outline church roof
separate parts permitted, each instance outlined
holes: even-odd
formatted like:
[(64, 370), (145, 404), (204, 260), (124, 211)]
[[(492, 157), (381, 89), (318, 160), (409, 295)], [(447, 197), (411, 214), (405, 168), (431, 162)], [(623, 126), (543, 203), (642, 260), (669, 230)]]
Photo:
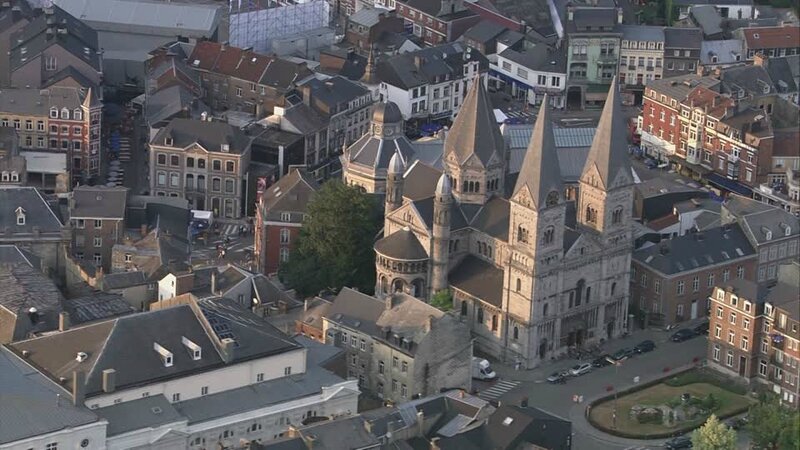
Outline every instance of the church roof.
[(388, 168), (390, 160), (395, 153), (398, 153), (404, 166), (408, 167), (414, 156), (414, 149), (410, 142), (404, 135), (382, 138), (378, 136), (368, 133), (355, 142), (348, 150), (349, 154), (349, 160), (354, 163), (373, 168), (375, 170)]
[(428, 255), (412, 231), (407, 226), (381, 239), (376, 242), (374, 248), (376, 252), (387, 257), (400, 260), (415, 261), (428, 259)]
[(553, 191), (560, 193), (564, 191), (561, 175), (547, 99), (546, 97), (542, 103), (538, 117), (534, 127), (532, 136), (514, 190), (515, 195), (525, 187), (529, 190), (533, 201), (537, 208), (543, 208), (546, 204), (546, 196)]
[(498, 307), (502, 307), (503, 275), (503, 270), (473, 255), (467, 255), (451, 272), (449, 278), (449, 284), (455, 288), (490, 304)]
[(403, 118), (401, 112), (398, 107), (394, 102), (380, 102), (375, 105), (372, 114), (372, 121), (379, 123), (396, 123), (403, 122)]
[(495, 238), (507, 242), (508, 238), (510, 207), (508, 200), (497, 197), (492, 197), (486, 204), (482, 206), (476, 217), (472, 220), (471, 225), (475, 229)]
[(475, 154), (485, 167), (495, 153), (501, 162), (504, 157), (505, 142), (496, 120), (490, 100), (480, 78), (477, 78), (474, 82), (462, 105), (450, 131), (445, 139), (444, 154), (454, 153), (459, 163), (462, 163)]
[(592, 167), (596, 167), (600, 177), (600, 182), (604, 188), (609, 189), (614, 180), (622, 171), (628, 180), (632, 181), (630, 165), (627, 155), (627, 128), (625, 116), (622, 114), (618, 91), (617, 78), (612, 81), (609, 91), (583, 172), (582, 180)]
[[(434, 197), (429, 197), (420, 200), (416, 200), (412, 202), (414, 206), (424, 221), (427, 229), (432, 229), (433, 223)], [(454, 202), (451, 205), (451, 225), (450, 227), (452, 231), (463, 229), (468, 227), (468, 223), (462, 211), (461, 206)]]

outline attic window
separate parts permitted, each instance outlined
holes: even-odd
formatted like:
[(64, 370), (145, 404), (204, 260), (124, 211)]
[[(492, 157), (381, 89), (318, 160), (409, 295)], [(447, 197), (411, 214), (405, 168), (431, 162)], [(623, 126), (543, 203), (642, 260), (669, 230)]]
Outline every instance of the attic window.
[(50, 115), (50, 118), (58, 118), (58, 109), (55, 107), (51, 107), (49, 115)]
[(173, 364), (173, 354), (165, 348), (154, 342), (153, 347), (154, 349), (161, 357), (164, 367), (171, 367)]
[(503, 421), (502, 424), (505, 426), (510, 426), (514, 420), (514, 419), (510, 417), (506, 417)]
[(196, 361), (201, 359), (201, 347), (195, 343), (184, 336), (182, 338), (182, 343), (187, 349), (191, 358)]
[(170, 137), (166, 137), (165, 140), (165, 145), (168, 146), (173, 146), (173, 139)]
[(758, 33), (754, 33), (753, 36), (754, 39), (759, 39), (759, 35)]
[(17, 223), (17, 225), (25, 225), (26, 223), (26, 214), (25, 210), (21, 207), (18, 207), (15, 211)]

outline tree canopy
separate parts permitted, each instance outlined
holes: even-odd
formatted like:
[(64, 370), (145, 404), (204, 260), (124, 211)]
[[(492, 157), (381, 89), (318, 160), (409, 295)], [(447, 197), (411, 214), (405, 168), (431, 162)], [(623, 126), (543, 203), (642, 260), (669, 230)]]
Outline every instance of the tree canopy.
[(750, 433), (755, 448), (771, 450), (786, 449), (800, 449), (800, 437), (797, 431), (800, 427), (800, 414), (781, 404), (777, 396), (767, 392), (760, 399), (759, 403), (751, 407), (748, 416), (747, 428)]
[(307, 217), (303, 224), (295, 246), (291, 252), (288, 260), (279, 266), (279, 276), (286, 285), (294, 289), (302, 296), (313, 296), (326, 289), (337, 291), (346, 286), (357, 288), (362, 292), (373, 293), (375, 284), (375, 271), (373, 246), (375, 237), (380, 229), (381, 219), (375, 198), (356, 187), (348, 186), (337, 180), (324, 183), (309, 203), (307, 209)]
[(737, 435), (736, 431), (719, 421), (717, 417), (712, 414), (707, 420), (705, 424), (693, 432), (691, 437), (694, 450), (735, 450), (736, 447)]
[(436, 293), (432, 296), (430, 304), (435, 307), (445, 312), (450, 311), (453, 307), (453, 299), (451, 291), (447, 288)]

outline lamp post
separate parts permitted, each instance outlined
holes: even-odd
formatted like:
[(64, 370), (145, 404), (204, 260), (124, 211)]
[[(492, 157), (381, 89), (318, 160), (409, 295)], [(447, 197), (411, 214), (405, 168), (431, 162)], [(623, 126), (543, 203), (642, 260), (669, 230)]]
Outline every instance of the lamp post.
[[(614, 388), (614, 399), (612, 415), (612, 429), (616, 429), (617, 415), (617, 409), (618, 389)], [(615, 371), (615, 379), (618, 379), (618, 374), (619, 366), (621, 366), (621, 361), (614, 361)]]

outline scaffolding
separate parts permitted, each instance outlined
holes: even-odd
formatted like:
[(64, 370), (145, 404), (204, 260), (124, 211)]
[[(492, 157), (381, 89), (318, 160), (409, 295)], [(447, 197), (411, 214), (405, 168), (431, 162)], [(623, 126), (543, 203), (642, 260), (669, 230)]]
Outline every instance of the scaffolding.
[(327, 0), (229, 0), (229, 21), (230, 25), (229, 38), (231, 45), (242, 48), (252, 47), (254, 51), (261, 53), (274, 53), (274, 41), (300, 36), (313, 30), (318, 30), (329, 26), (330, 20), (330, 8)]

